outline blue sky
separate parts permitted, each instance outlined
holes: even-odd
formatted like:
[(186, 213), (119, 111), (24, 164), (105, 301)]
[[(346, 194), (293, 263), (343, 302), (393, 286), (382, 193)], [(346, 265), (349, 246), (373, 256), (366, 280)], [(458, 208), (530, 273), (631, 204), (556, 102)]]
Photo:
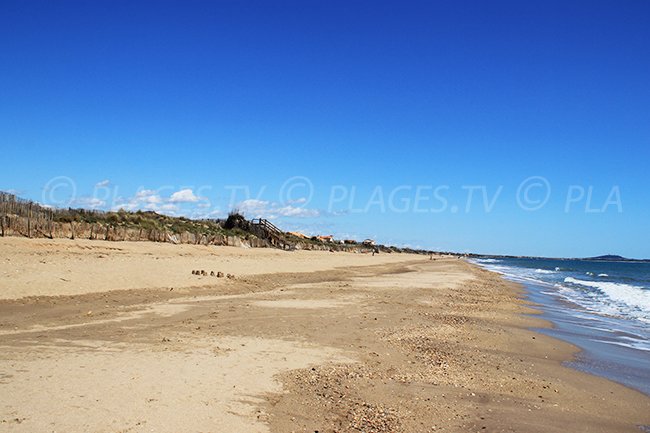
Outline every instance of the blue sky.
[(559, 256), (584, 256), (610, 253), (650, 258), (650, 183), (648, 176), (650, 145), (650, 1), (529, 2), (281, 2), (172, 2), (96, 1), (68, 2), (4, 1), (0, 15), (0, 148), (5, 162), (0, 173), (0, 188), (50, 205), (142, 209), (195, 217), (219, 217), (236, 206), (250, 217), (267, 216), (284, 228), (445, 250)]

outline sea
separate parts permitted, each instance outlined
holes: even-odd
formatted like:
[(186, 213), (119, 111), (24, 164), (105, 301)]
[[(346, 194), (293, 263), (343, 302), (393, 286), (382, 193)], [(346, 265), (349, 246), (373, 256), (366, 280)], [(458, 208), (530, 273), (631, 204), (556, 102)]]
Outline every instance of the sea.
[(482, 258), (470, 260), (475, 264), (501, 274), (506, 278), (523, 284), (527, 292), (527, 298), (538, 305), (543, 317), (554, 325), (549, 329), (535, 329), (540, 332), (565, 340), (579, 347), (582, 351), (567, 364), (576, 369), (608, 378), (650, 395), (650, 263), (629, 261), (610, 261), (563, 259), (522, 258)]

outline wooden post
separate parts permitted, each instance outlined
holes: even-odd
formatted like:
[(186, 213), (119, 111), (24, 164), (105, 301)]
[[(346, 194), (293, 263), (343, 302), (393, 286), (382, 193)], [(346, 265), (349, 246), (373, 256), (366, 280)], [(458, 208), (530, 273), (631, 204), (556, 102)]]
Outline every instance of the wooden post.
[(92, 222), (90, 225), (90, 234), (89, 239), (92, 240), (93, 238), (94, 225)]
[(0, 236), (4, 237), (5, 235), (5, 228), (4, 224), (5, 216), (3, 215), (1, 216), (0, 217)]
[(32, 214), (31, 210), (32, 208), (32, 204), (30, 203), (28, 208), (27, 225), (27, 232), (28, 238), (31, 238), (31, 218)]
[(72, 221), (70, 222), (71, 228), (71, 239), (74, 240), (75, 238), (75, 231), (74, 222)]

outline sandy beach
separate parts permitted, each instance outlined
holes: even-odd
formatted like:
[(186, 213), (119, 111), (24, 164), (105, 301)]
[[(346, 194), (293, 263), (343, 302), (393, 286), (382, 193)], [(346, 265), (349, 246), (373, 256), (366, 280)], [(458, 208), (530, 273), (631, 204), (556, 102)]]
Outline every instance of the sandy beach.
[[(0, 430), (10, 432), (563, 432), (639, 432), (639, 426), (650, 425), (650, 398), (635, 390), (561, 365), (577, 353), (574, 346), (528, 330), (549, 325), (535, 317), (535, 310), (521, 300), (521, 287), (457, 258), (400, 254), (361, 254), (126, 242), (0, 238)], [(209, 276), (210, 271), (234, 274), (232, 279)], [(192, 270), (206, 270), (208, 276), (193, 275)]]

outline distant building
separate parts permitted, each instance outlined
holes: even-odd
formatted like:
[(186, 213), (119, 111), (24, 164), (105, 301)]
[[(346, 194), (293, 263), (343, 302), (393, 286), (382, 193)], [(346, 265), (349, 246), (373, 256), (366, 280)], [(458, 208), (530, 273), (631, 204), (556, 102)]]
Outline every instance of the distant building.
[(375, 241), (372, 239), (366, 239), (363, 241), (363, 245), (372, 246), (376, 245), (375, 244)]
[(325, 243), (333, 242), (333, 235), (330, 235), (326, 236), (317, 236), (317, 239), (322, 242), (327, 242)]

